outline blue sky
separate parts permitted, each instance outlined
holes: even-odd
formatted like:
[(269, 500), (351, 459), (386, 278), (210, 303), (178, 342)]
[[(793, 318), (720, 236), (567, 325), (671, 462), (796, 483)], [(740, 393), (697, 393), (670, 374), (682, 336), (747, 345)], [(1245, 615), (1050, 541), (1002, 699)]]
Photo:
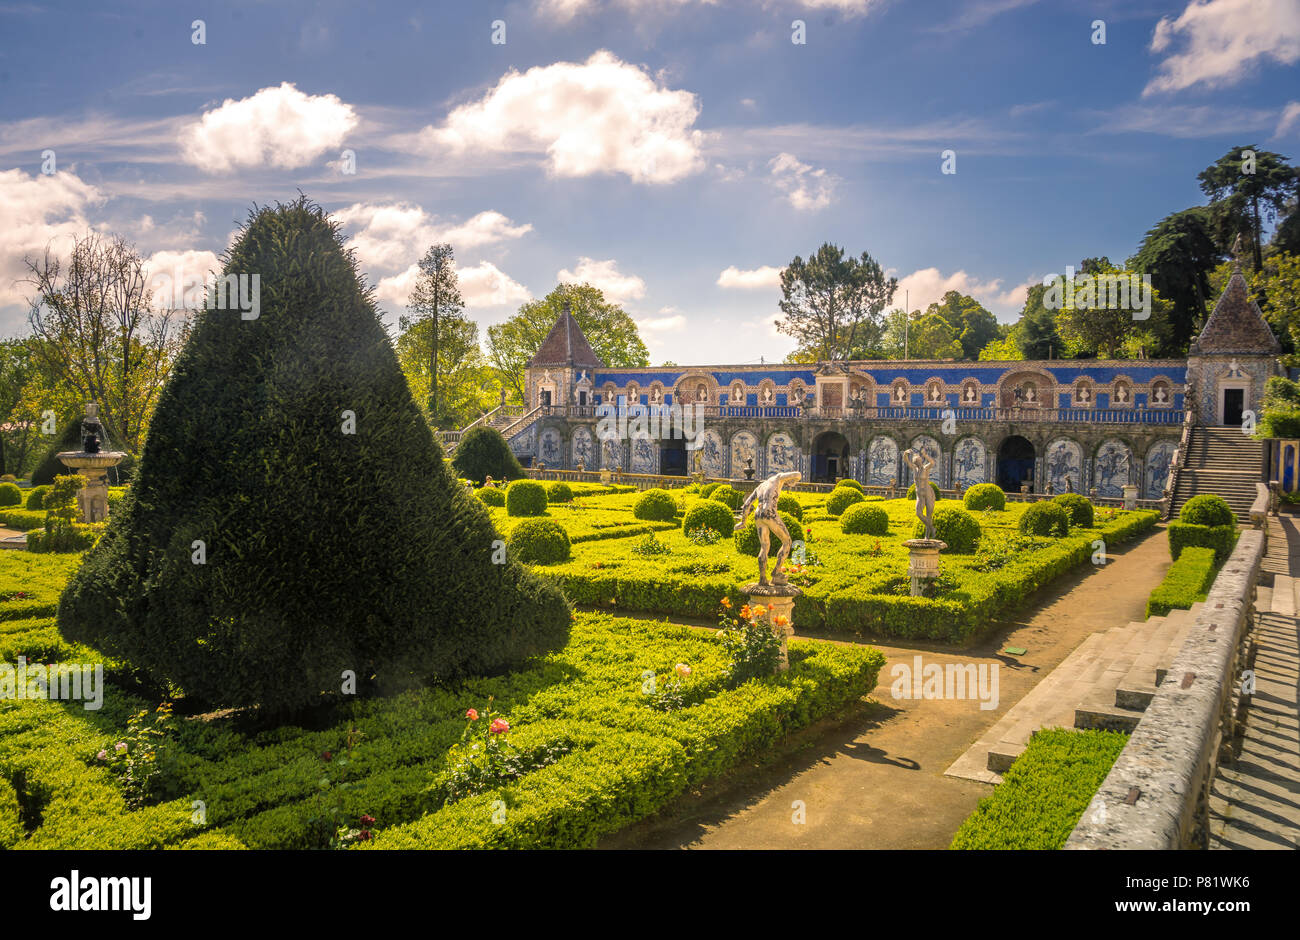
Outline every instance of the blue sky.
[[(902, 2), (898, 0), (532, 0), (442, 3), (274, 2), (91, 4), (0, 2), (0, 335), (18, 335), (25, 320), (23, 260), (90, 226), (130, 236), (157, 272), (203, 277), (250, 206), (306, 193), (339, 217), (391, 320), (402, 310), (415, 260), (434, 239), (454, 243), (469, 315), (486, 327), (566, 278), (596, 282), (640, 321), (654, 362), (779, 360), (793, 345), (770, 328), (779, 296), (774, 271), (827, 240), (873, 256), (900, 278), (915, 309), (952, 287), (974, 295), (1003, 319), (1014, 319), (1026, 284), (1092, 255), (1127, 258), (1148, 228), (1167, 214), (1203, 202), (1195, 174), (1232, 147), (1249, 144), (1300, 157), (1300, 0)], [(940, 173), (944, 150), (956, 151), (956, 174)], [(505, 44), (492, 43), (494, 20), (505, 22)], [(795, 20), (805, 23), (806, 43), (791, 42)], [(1096, 19), (1105, 23), (1105, 44), (1093, 43)], [(344, 150), (354, 152), (356, 173), (345, 173)]]

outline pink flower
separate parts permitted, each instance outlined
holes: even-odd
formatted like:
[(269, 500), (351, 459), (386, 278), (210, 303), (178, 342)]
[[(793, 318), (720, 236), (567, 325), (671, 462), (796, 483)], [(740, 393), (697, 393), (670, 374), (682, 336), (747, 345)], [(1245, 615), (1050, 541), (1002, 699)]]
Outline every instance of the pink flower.
[(684, 678), (689, 676), (692, 671), (688, 665), (683, 663), (678, 663), (675, 667), (675, 671), (677, 675)]
[(473, 721), (477, 720), (479, 716), (476, 709), (471, 708), (467, 710), (466, 715), (467, 719)]
[(108, 754), (106, 750), (101, 750), (97, 755), (97, 759), (102, 761), (108, 759)]
[(124, 742), (119, 742), (115, 746), (115, 751), (120, 752), (127, 750), (128, 745)]
[(491, 723), (489, 731), (494, 734), (502, 734), (507, 732), (511, 729), (509, 725), (504, 719), (498, 718)]

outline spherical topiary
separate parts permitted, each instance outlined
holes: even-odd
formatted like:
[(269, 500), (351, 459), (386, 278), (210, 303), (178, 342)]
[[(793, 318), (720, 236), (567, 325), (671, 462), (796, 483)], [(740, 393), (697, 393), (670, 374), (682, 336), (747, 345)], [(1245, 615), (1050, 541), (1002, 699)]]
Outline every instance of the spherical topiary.
[(981, 483), (970, 487), (965, 493), (963, 499), (964, 506), (970, 510), (984, 510), (988, 509), (999, 510), (1005, 509), (1006, 499), (1004, 491), (994, 483)]
[(1235, 525), (1236, 518), (1227, 502), (1217, 495), (1203, 494), (1194, 497), (1186, 502), (1181, 509), (1179, 515), (1180, 522), (1209, 526)]
[[(738, 553), (757, 556), (760, 548), (758, 532), (752, 517), (743, 530), (734, 533), (734, 542)], [(798, 541), (802, 539), (800, 522), (789, 514), (777, 511), (780, 517), (784, 523), (793, 541)], [(780, 544), (780, 539), (769, 536), (769, 554), (774, 555)]]
[(797, 498), (792, 494), (783, 492), (778, 495), (778, 510), (788, 513), (801, 521), (803, 517), (803, 509), (801, 504)]
[(545, 489), (541, 483), (531, 480), (516, 480), (507, 487), (505, 505), (509, 516), (540, 516), (546, 511), (548, 501)]
[(485, 505), (495, 507), (504, 507), (506, 502), (506, 495), (504, 490), (496, 487), (488, 487), (484, 486), (474, 491), (476, 495)]
[(712, 482), (703, 485), (699, 491), (702, 498), (708, 498), (723, 484), (720, 482)]
[(678, 505), (672, 495), (666, 490), (658, 488), (645, 490), (636, 501), (633, 508), (634, 518), (650, 521), (674, 521)]
[(20, 506), (23, 501), (23, 495), (21, 489), (14, 483), (5, 482), (0, 484), (0, 507)]
[(528, 519), (517, 524), (511, 532), (507, 542), (507, 555), (517, 561), (528, 564), (552, 564), (568, 560), (571, 555), (571, 544), (566, 530), (552, 519)]
[[(951, 506), (935, 510), (934, 518), (935, 537), (947, 544), (947, 551), (954, 553), (968, 553), (973, 551), (981, 534), (981, 529), (977, 520), (967, 510), (957, 507)], [(925, 526), (918, 520), (914, 527), (913, 538), (925, 538)]]
[[(915, 499), (916, 495), (916, 487), (914, 482), (909, 487), (906, 494), (906, 498), (911, 499)], [(941, 498), (940, 488), (932, 481), (930, 481), (930, 485), (934, 493), (936, 500)]]
[(859, 492), (865, 494), (865, 490), (860, 482), (851, 478), (840, 479), (836, 484), (836, 488), (847, 487), (855, 489)]
[(743, 501), (743, 497), (741, 493), (728, 485), (722, 485), (711, 493), (710, 498), (723, 504), (733, 510), (739, 509)]
[(1071, 525), (1079, 527), (1092, 527), (1094, 520), (1094, 508), (1088, 498), (1079, 493), (1066, 493), (1055, 496), (1052, 501), (1066, 510), (1070, 517)]
[(690, 533), (699, 529), (711, 529), (724, 536), (733, 531), (736, 522), (733, 512), (720, 502), (710, 499), (697, 501), (684, 515), (682, 527), (684, 533)]
[(847, 534), (866, 534), (883, 536), (888, 533), (889, 518), (885, 510), (874, 504), (865, 502), (859, 502), (848, 507), (841, 515), (841, 523), (842, 531)]
[(25, 506), (29, 510), (42, 510), (44, 507), (44, 501), (45, 495), (50, 489), (50, 485), (43, 485), (32, 488), (28, 493)]
[(488, 476), (500, 481), (518, 480), (526, 475), (502, 434), (492, 426), (480, 425), (465, 433), (455, 447), (451, 463), (457, 475), (482, 486)]
[(1020, 517), (1018, 524), (1019, 531), (1025, 534), (1043, 536), (1065, 536), (1069, 532), (1070, 512), (1056, 502), (1042, 501), (1031, 504)]
[(850, 487), (837, 487), (832, 492), (826, 503), (826, 510), (829, 515), (838, 516), (852, 504), (863, 501), (864, 497), (862, 493)]
[(550, 482), (546, 487), (548, 502), (552, 504), (572, 502), (574, 496), (571, 486), (567, 483), (562, 481)]

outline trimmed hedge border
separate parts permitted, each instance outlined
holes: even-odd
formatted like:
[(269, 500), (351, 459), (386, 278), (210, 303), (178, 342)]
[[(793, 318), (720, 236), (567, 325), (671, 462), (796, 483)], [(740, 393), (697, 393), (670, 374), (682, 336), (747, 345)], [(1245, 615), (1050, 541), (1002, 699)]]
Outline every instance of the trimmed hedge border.
[(1189, 609), (1196, 602), (1205, 600), (1218, 569), (1214, 548), (1195, 546), (1190, 546), (1183, 549), (1180, 555), (1170, 568), (1162, 581), (1150, 594), (1146, 608), (1146, 617), (1167, 615), (1172, 609)]

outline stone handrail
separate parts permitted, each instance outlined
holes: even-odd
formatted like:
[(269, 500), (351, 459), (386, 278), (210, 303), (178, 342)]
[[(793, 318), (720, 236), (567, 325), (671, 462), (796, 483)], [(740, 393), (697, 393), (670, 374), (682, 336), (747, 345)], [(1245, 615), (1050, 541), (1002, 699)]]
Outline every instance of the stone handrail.
[(1171, 462), (1165, 490), (1168, 501), (1162, 513), (1162, 519), (1168, 519), (1171, 515), (1174, 502), (1173, 498), (1181, 471), (1190, 450), (1192, 430), (1193, 426), (1190, 422), (1185, 422), (1178, 447)]
[(1264, 552), (1264, 531), (1243, 530), (1234, 551), (1214, 582), (1204, 606), (1139, 723), (1067, 842), (1065, 849), (1164, 849), (1205, 848), (1208, 822), (1208, 792), (1221, 758), (1230, 759), (1242, 702), (1238, 682), (1246, 660), (1243, 641), (1254, 622), (1254, 598)]
[(1272, 493), (1268, 484), (1261, 482), (1256, 482), (1256, 497), (1249, 510), (1250, 522), (1255, 529), (1265, 529), (1268, 516), (1272, 507)]

